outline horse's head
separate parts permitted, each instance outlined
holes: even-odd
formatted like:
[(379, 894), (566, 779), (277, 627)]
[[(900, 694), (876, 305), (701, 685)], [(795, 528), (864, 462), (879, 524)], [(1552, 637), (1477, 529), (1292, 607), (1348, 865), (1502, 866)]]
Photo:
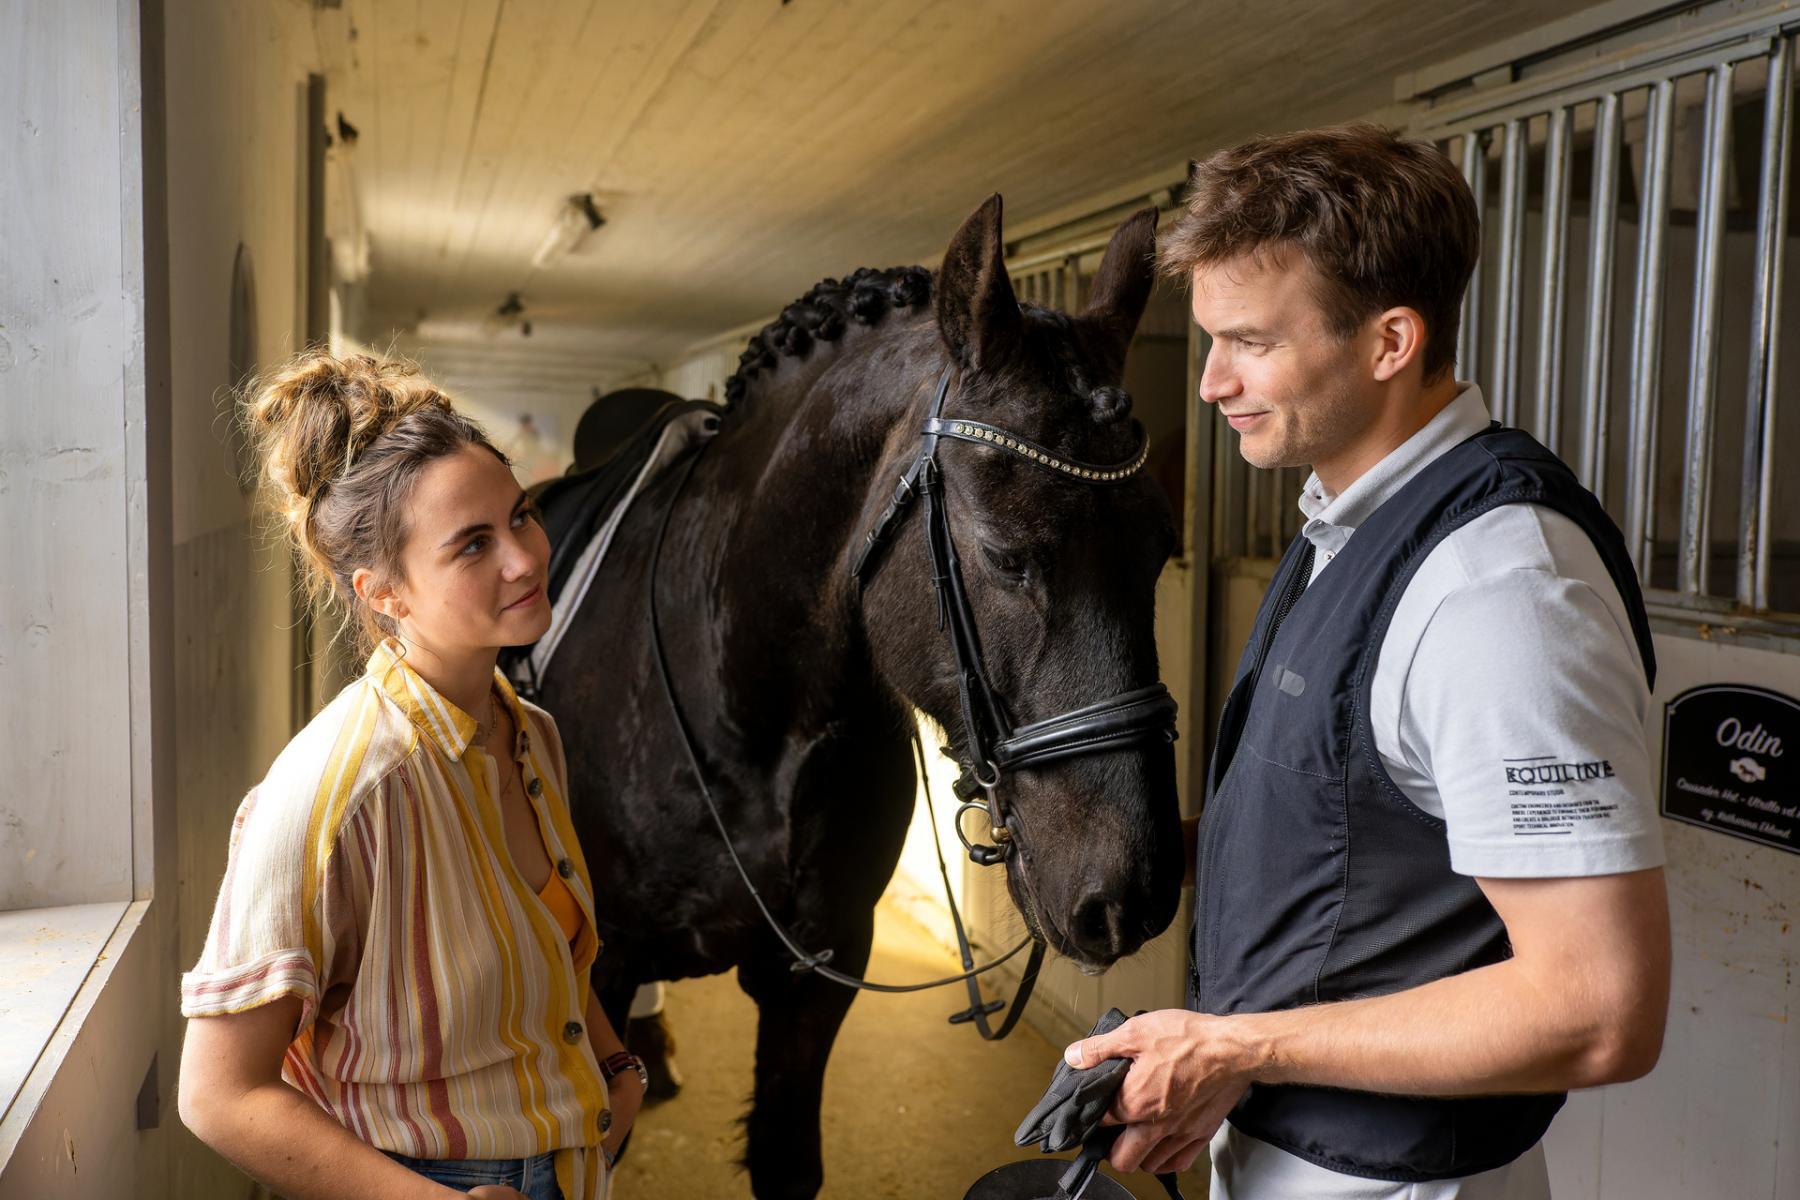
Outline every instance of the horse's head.
[[(937, 447), (947, 518), (989, 678), (1015, 729), (1154, 683), (1158, 678), (1153, 622), (1155, 581), (1177, 537), (1169, 505), (1156, 485), (1139, 471), (1122, 482), (1096, 483), (991, 446), (947, 439)], [(1153, 284), (1154, 209), (1133, 215), (1116, 233), (1093, 280), (1087, 309), (1075, 317), (1018, 303), (1003, 261), (1000, 198), (995, 195), (968, 219), (949, 244), (935, 287), (936, 324), (952, 375), (943, 415), (999, 427), (1050, 452), (1058, 463), (1112, 464), (1131, 460), (1145, 436), (1120, 385), (1126, 351)], [(1017, 832), (1007, 862), (1009, 891), (1029, 924), (1055, 948), (1090, 970), (1107, 967), (1164, 929), (1175, 913), (1183, 868), (1172, 747), (1162, 739), (1005, 772), (997, 793)], [(864, 617), (878, 667), (889, 681), (959, 739), (964, 726), (955, 657), (939, 626), (929, 569), (912, 533), (887, 553), (897, 559), (870, 581)], [(916, 419), (890, 444), (896, 456), (913, 452)]]

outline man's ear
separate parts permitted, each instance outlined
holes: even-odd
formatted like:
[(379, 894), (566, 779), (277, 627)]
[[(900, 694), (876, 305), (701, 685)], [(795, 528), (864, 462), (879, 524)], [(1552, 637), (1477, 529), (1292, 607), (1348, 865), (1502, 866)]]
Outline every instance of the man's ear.
[(1421, 360), (1428, 335), (1423, 317), (1417, 310), (1406, 306), (1399, 306), (1380, 313), (1374, 320), (1378, 338), (1373, 366), (1373, 377), (1380, 382), (1390, 381)]

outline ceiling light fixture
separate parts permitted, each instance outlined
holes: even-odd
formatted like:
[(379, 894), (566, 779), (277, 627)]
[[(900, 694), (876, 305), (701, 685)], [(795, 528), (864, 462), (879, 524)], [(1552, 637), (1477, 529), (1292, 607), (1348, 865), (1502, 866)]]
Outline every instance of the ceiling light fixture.
[(533, 268), (546, 269), (575, 249), (590, 234), (606, 223), (593, 194), (585, 192), (569, 196), (563, 205), (555, 222), (531, 258)]

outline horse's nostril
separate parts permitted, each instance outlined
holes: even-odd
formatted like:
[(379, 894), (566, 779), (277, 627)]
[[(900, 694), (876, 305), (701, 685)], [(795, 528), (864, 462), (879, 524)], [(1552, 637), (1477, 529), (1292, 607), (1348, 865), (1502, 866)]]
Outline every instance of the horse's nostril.
[(1071, 926), (1071, 936), (1077, 947), (1095, 959), (1114, 959), (1123, 951), (1124, 940), (1122, 935), (1123, 907), (1118, 901), (1101, 892), (1090, 892), (1075, 905)]

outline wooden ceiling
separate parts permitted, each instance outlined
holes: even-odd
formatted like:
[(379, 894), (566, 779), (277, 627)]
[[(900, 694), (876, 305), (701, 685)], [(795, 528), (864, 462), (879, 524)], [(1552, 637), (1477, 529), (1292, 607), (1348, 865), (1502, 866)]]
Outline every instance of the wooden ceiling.
[[(314, 14), (332, 107), (358, 132), (333, 146), (333, 230), (340, 249), (367, 247), (362, 338), (382, 343), (399, 327), (420, 341), (485, 345), (520, 336), (490, 317), (510, 291), (521, 293), (537, 349), (615, 378), (673, 358), (695, 341), (772, 312), (820, 277), (862, 266), (933, 260), (960, 219), (992, 190), (1005, 193), (1011, 227), (1131, 183), (1178, 182), (1186, 159), (1249, 133), (1374, 112), (1392, 99), (1394, 76), (1538, 26), (1581, 6), (1568, 0), (1207, 0), (347, 0)], [(596, 192), (608, 222), (553, 268), (534, 271), (530, 260), (570, 193)]]

